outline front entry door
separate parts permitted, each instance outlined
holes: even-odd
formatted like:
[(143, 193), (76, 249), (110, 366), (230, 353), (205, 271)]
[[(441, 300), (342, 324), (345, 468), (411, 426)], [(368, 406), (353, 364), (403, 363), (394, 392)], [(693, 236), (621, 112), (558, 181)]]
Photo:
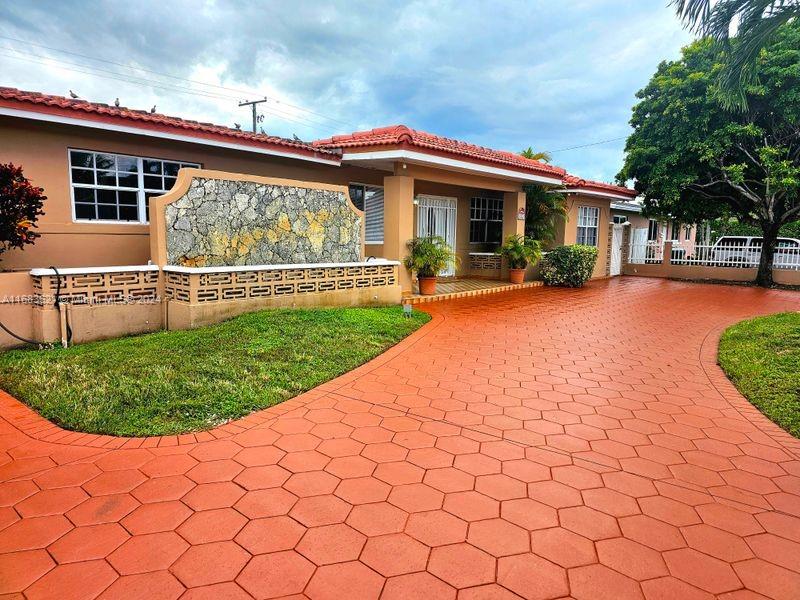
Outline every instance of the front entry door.
[[(447, 244), (451, 249), (455, 249), (456, 237), (456, 224), (457, 198), (426, 195), (418, 195), (416, 199), (418, 204), (417, 211), (417, 237), (423, 237), (438, 236), (444, 239)], [(438, 276), (455, 276), (455, 264), (450, 264), (444, 270), (440, 272)]]
[(622, 247), (623, 231), (624, 225), (620, 224), (614, 224), (613, 227), (611, 252), (610, 275), (615, 276), (621, 274), (622, 258)]

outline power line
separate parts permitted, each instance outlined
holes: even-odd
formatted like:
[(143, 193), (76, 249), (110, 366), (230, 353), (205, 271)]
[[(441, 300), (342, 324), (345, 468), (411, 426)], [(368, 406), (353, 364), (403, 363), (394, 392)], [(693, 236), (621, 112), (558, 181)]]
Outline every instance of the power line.
[[(106, 63), (126, 69), (142, 71), (154, 75), (198, 85), (204, 86), (236, 93), (237, 95), (256, 96), (265, 96), (252, 90), (245, 90), (189, 79), (152, 70), (140, 66), (135, 67), (111, 60), (90, 56), (72, 51), (36, 43), (0, 34), (0, 38), (52, 51), (80, 57), (88, 60)], [(358, 127), (350, 122), (333, 117), (283, 101), (272, 96), (269, 100), (300, 111), (355, 128)], [(87, 65), (81, 65), (92, 68)]]
[[(228, 100), (232, 97), (212, 93), (201, 90), (194, 90), (166, 84), (162, 84), (154, 81), (106, 70), (100, 70), (110, 74), (106, 75), (99, 74), (97, 68), (75, 63), (70, 63), (49, 57), (42, 57), (46, 60), (39, 60), (30, 57), (38, 55), (22, 55), (0, 52), (0, 55), (10, 58), (30, 62), (47, 66), (51, 66), (51, 63), (56, 63), (63, 69), (69, 71), (140, 85), (144, 84), (154, 88), (175, 91), (203, 97)], [(73, 65), (71, 67), (62, 65)]]
[(553, 153), (560, 152), (594, 146), (603, 144), (622, 140), (627, 138), (627, 136), (620, 136), (622, 137), (613, 138), (590, 143), (574, 146), (553, 150), (547, 150), (546, 152), (551, 154)]

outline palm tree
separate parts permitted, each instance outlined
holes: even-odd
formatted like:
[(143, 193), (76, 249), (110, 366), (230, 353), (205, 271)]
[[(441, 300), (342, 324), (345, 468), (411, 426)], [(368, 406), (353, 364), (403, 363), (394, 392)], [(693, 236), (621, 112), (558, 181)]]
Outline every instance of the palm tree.
[(551, 155), (547, 151), (542, 151), (536, 152), (529, 146), (528, 148), (520, 152), (520, 155), (528, 159), (535, 160), (542, 162), (549, 163), (552, 159)]
[[(567, 213), (565, 196), (538, 185), (531, 184), (522, 187), (526, 194), (526, 213), (525, 236), (548, 244), (553, 242), (555, 238), (557, 218), (566, 219)], [(536, 152), (530, 146), (518, 154), (528, 159), (549, 163), (552, 159), (550, 153), (543, 151)]]
[[(756, 82), (756, 64), (760, 52), (781, 25), (800, 17), (800, 0), (671, 0), (679, 16), (690, 29), (700, 35), (710, 37), (716, 41), (724, 51), (727, 59), (720, 76), (723, 103), (729, 108), (744, 110), (747, 106), (745, 87)], [(731, 32), (735, 29), (737, 43), (731, 44)]]

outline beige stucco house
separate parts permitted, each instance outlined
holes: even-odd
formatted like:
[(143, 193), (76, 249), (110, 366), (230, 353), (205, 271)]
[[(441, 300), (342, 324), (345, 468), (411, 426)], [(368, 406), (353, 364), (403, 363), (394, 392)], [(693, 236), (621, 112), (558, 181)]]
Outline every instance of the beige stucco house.
[[(42, 237), (24, 251), (14, 250), (0, 256), (0, 269), (19, 270), (46, 267), (95, 267), (113, 265), (145, 265), (151, 258), (148, 210), (151, 198), (162, 195), (174, 185), (179, 170), (187, 167), (319, 184), (346, 186), (356, 210), (364, 212), (362, 257), (404, 258), (408, 241), (416, 236), (436, 234), (446, 238), (462, 259), (443, 275), (504, 278), (504, 266), (493, 252), (506, 235), (524, 232), (525, 200), (523, 186), (530, 183), (568, 190), (570, 215), (558, 234), (560, 244), (583, 243), (599, 247), (599, 257), (595, 277), (609, 274), (611, 203), (634, 198), (634, 190), (570, 176), (561, 168), (519, 156), (399, 126), (386, 127), (307, 143), (124, 108), (0, 87), (0, 161), (22, 166), (27, 177), (49, 197), (37, 228)], [(400, 268), (400, 284), (405, 291), (412, 290), (411, 274)]]

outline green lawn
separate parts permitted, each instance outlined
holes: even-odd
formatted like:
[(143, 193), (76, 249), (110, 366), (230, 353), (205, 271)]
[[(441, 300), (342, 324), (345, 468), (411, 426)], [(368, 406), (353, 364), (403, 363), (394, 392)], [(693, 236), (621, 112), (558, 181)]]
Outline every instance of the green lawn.
[(741, 322), (731, 327), (723, 334), (719, 349), (719, 364), (743, 395), (768, 417), (795, 437), (800, 438), (800, 313), (784, 313)]
[(403, 317), (401, 307), (298, 310), (272, 310), (244, 315), (213, 326), (194, 330), (163, 332), (79, 345), (66, 349), (44, 350), (17, 350), (0, 353), (0, 387), (37, 410), (40, 414), (66, 428), (80, 431), (128, 436), (163, 435), (207, 429), (297, 395), (354, 368), (386, 350), (429, 320), (429, 315), (415, 310), (410, 319)]

